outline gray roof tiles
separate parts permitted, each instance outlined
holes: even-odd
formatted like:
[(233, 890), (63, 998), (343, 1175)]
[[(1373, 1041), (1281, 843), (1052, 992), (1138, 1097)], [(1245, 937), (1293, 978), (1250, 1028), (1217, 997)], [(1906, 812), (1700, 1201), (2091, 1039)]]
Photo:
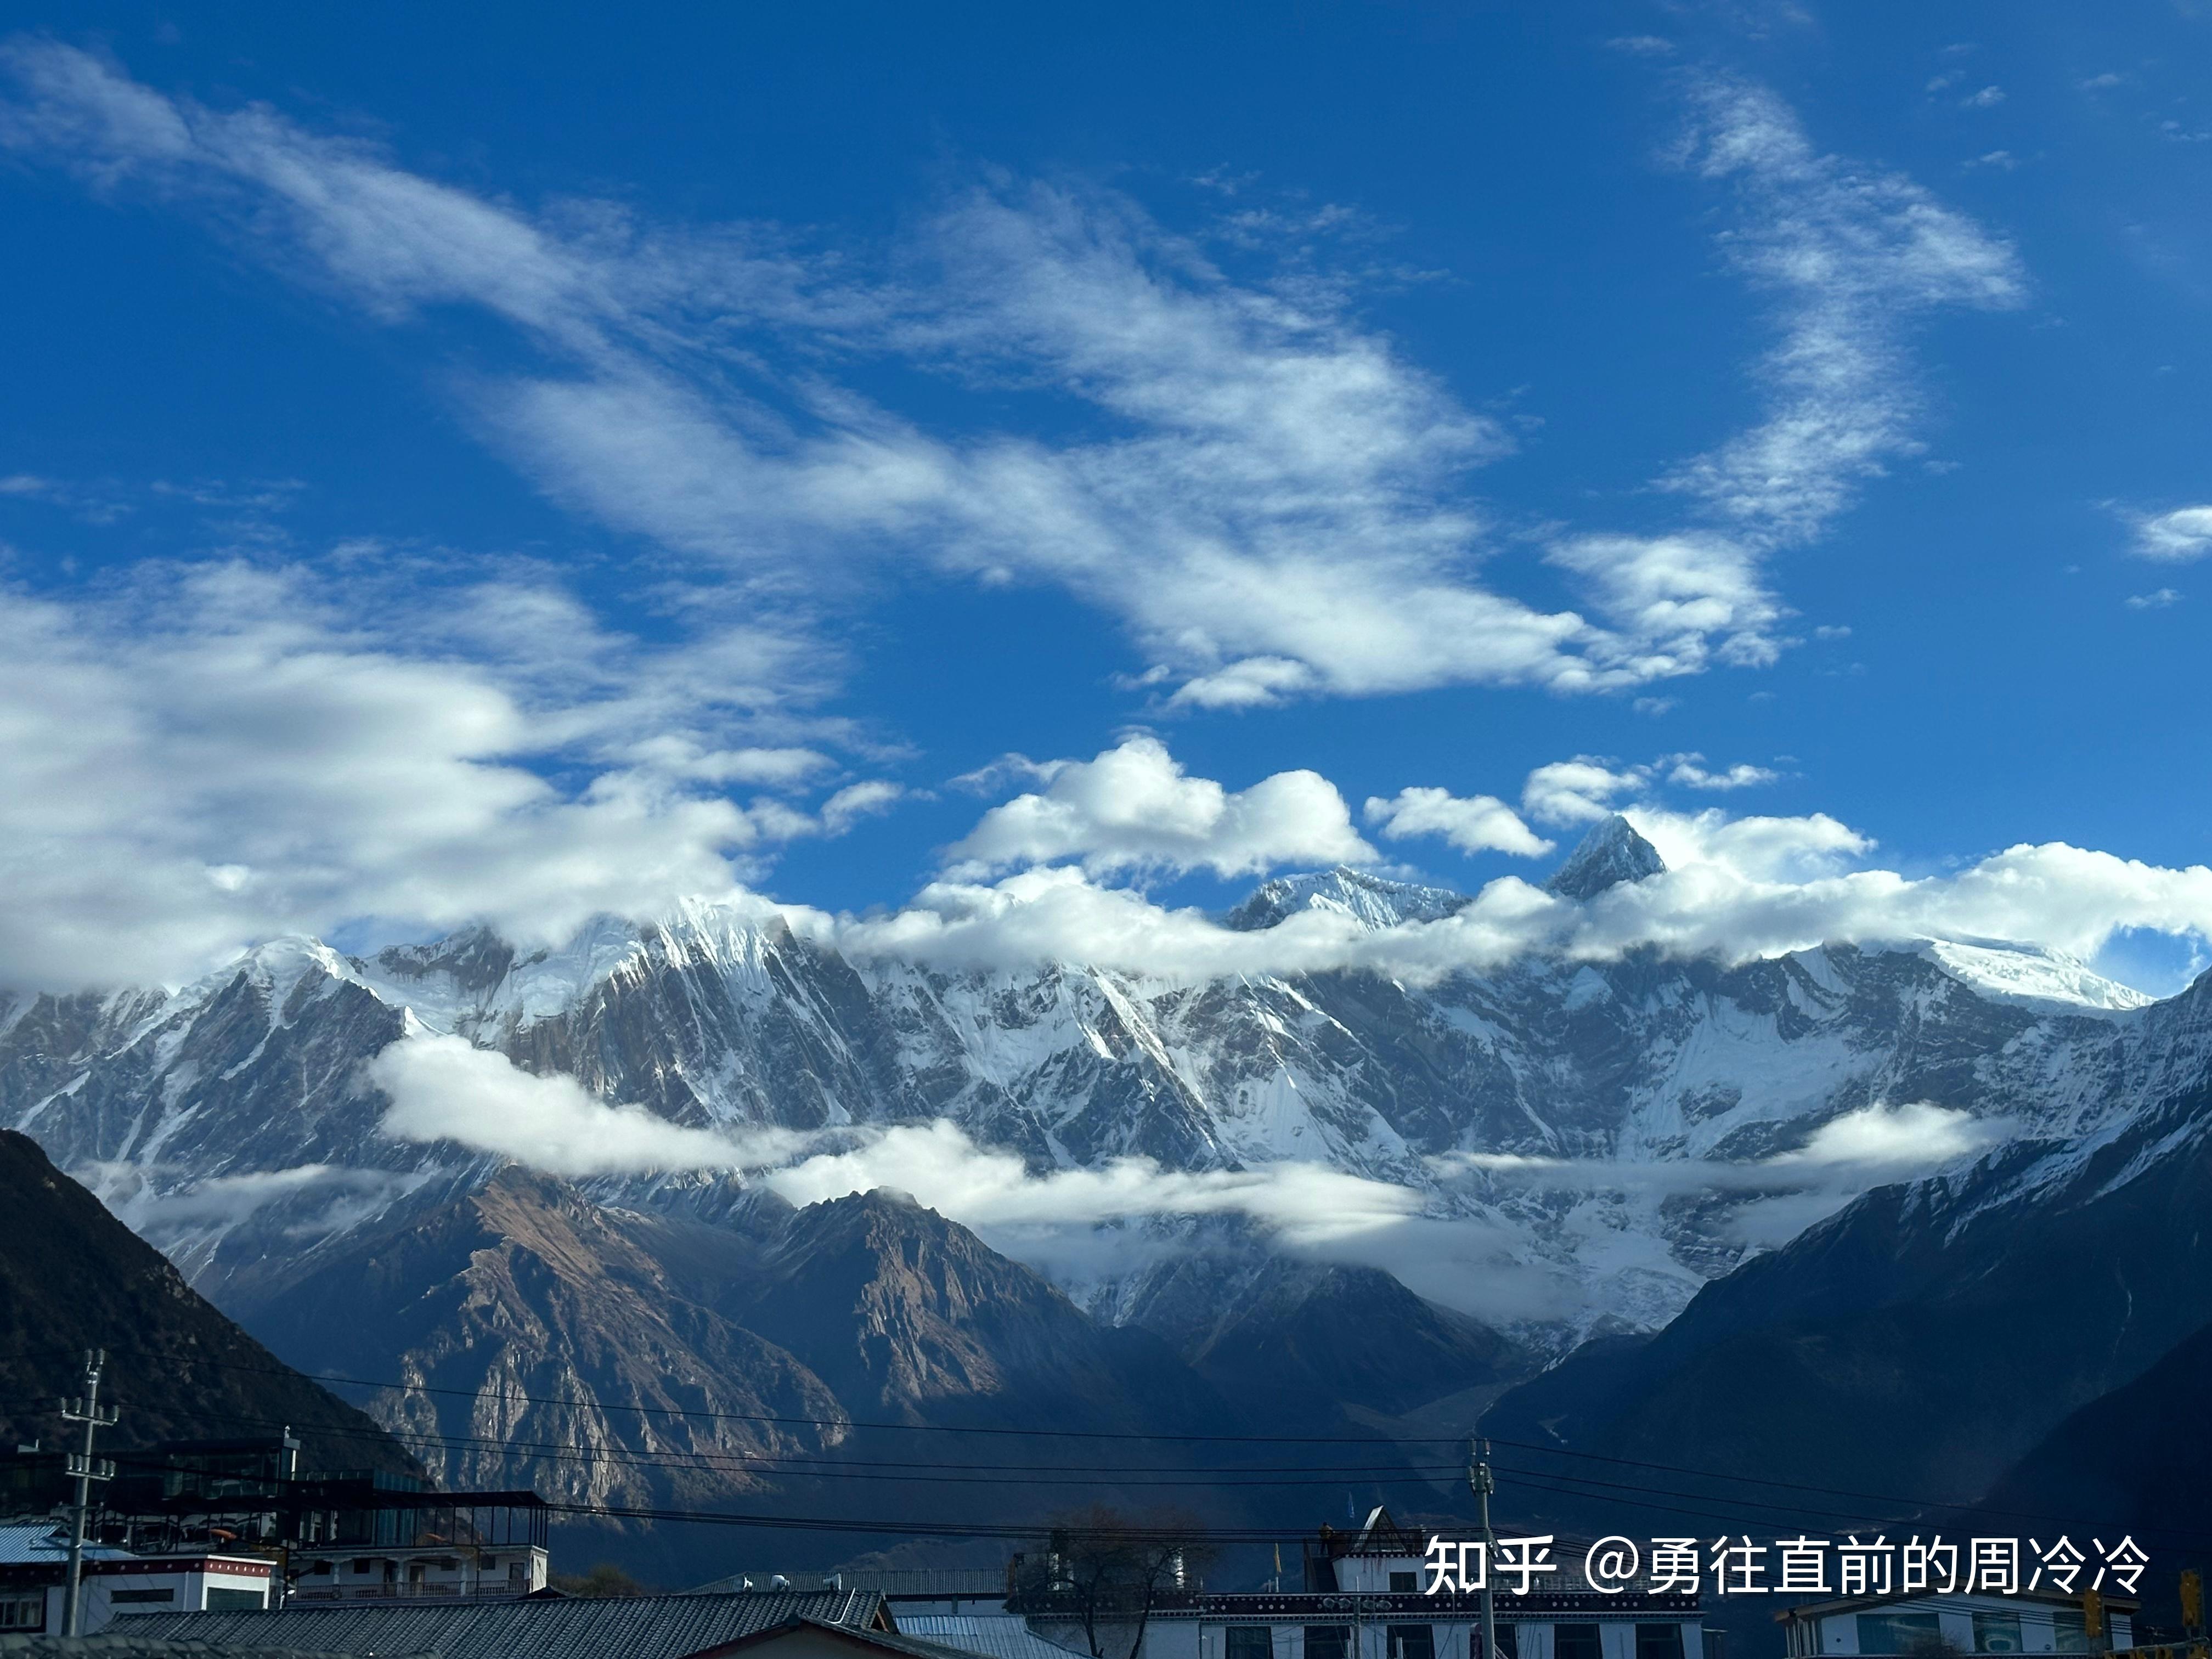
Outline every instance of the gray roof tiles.
[(133, 1635), (172, 1641), (191, 1640), (246, 1656), (276, 1649), (386, 1656), (439, 1656), (441, 1659), (676, 1659), (799, 1618), (864, 1629), (878, 1616), (883, 1598), (873, 1591), (827, 1590), (484, 1601), (339, 1603), (276, 1610), (140, 1615), (133, 1620)]

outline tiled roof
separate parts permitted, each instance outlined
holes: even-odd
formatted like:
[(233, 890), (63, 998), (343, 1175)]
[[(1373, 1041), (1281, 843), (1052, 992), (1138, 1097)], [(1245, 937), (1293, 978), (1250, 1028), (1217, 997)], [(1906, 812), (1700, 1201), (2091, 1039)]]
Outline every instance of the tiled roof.
[[(906, 1633), (842, 1627), (833, 1631), (854, 1644), (912, 1659), (970, 1659), (967, 1650)], [(714, 1650), (714, 1659), (739, 1659), (739, 1656), (769, 1653), (787, 1638), (826, 1628), (820, 1620), (801, 1617)], [(1051, 1650), (1060, 1659), (1068, 1659), (1064, 1650)]]
[(879, 1590), (888, 1597), (1003, 1597), (1006, 1589), (1006, 1569), (1002, 1566), (981, 1568), (872, 1570), (840, 1569), (833, 1572), (794, 1571), (778, 1574), (768, 1570), (732, 1574), (698, 1587), (701, 1591), (735, 1590), (750, 1586), (769, 1588), (773, 1578), (781, 1576), (790, 1589), (838, 1588)]
[(196, 1640), (246, 1655), (275, 1648), (399, 1656), (437, 1654), (441, 1659), (676, 1659), (798, 1618), (863, 1628), (877, 1618), (883, 1599), (873, 1592), (834, 1590), (812, 1593), (763, 1592), (606, 1598), (552, 1598), (482, 1602), (346, 1603), (269, 1610), (137, 1615), (132, 1633), (170, 1640)]
[[(198, 1643), (180, 1644), (143, 1638), (128, 1632), (65, 1638), (56, 1636), (0, 1637), (0, 1659), (219, 1659), (235, 1650), (213, 1650)], [(254, 1649), (254, 1659), (360, 1659), (358, 1655), (307, 1653), (290, 1649)], [(435, 1659), (435, 1656), (412, 1656), (410, 1659)]]
[[(67, 1527), (50, 1519), (27, 1522), (0, 1523), (0, 1564), (12, 1565), (58, 1563), (66, 1560), (69, 1538)], [(131, 1553), (112, 1546), (88, 1543), (84, 1549), (87, 1559), (103, 1559), (126, 1558)]]
[(988, 1659), (1068, 1659), (1071, 1652), (1033, 1633), (1024, 1618), (1009, 1614), (900, 1614), (896, 1616), (900, 1632)]

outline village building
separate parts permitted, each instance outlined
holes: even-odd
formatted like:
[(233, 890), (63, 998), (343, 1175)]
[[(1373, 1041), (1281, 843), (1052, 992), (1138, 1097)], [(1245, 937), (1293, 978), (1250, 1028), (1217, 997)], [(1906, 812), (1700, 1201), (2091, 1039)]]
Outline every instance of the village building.
[(2118, 1595), (2102, 1598), (2102, 1630), (2092, 1636), (2081, 1596), (2030, 1591), (2018, 1594), (1917, 1594), (1825, 1600), (1783, 1609), (1774, 1616), (1784, 1626), (1785, 1650), (1791, 1659), (1815, 1659), (1819, 1656), (1935, 1656), (1945, 1654), (2016, 1654), (2084, 1653), (2130, 1650), (2134, 1645), (2133, 1620), (2140, 1602)]
[[(208, 1644), (202, 1650), (245, 1656), (261, 1651), (370, 1655), (436, 1655), (441, 1659), (720, 1659), (741, 1638), (793, 1624), (896, 1636), (880, 1595), (858, 1590), (764, 1591), (607, 1597), (541, 1596), (524, 1600), (349, 1601), (292, 1605), (270, 1612), (180, 1613), (133, 1627), (151, 1639)], [(904, 1659), (923, 1659), (909, 1646), (901, 1650)], [(941, 1649), (926, 1659), (950, 1659)]]
[[(112, 1546), (88, 1545), (82, 1563), (79, 1631), (91, 1635), (129, 1617), (164, 1613), (261, 1610), (270, 1603), (272, 1564), (254, 1557), (205, 1553), (145, 1555)], [(0, 1636), (53, 1635), (62, 1631), (70, 1538), (67, 1526), (48, 1520), (0, 1525)]]
[[(1170, 1589), (1149, 1609), (1139, 1659), (1480, 1659), (1481, 1595), (1455, 1590), (1425, 1594), (1427, 1536), (1400, 1527), (1379, 1507), (1355, 1533), (1326, 1528), (1304, 1548), (1300, 1587), (1216, 1593), (1196, 1585)], [(1701, 1600), (1696, 1594), (1658, 1591), (1633, 1580), (1610, 1594), (1590, 1590), (1577, 1572), (1583, 1541), (1561, 1538), (1555, 1553), (1561, 1567), (1551, 1581), (1524, 1594), (1493, 1594), (1496, 1642), (1505, 1659), (1705, 1659)], [(1024, 1613), (1036, 1632), (1078, 1652), (1088, 1651), (1067, 1597), (1048, 1593), (1016, 1597), (1009, 1610)]]

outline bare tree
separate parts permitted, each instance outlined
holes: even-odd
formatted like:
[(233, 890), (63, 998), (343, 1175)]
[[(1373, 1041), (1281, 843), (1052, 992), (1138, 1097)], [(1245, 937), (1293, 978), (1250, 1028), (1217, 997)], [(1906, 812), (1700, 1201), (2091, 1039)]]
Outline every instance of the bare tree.
[(1186, 1512), (1158, 1510), (1136, 1517), (1101, 1504), (1064, 1515), (1054, 1522), (1048, 1549), (1042, 1555), (1017, 1558), (1015, 1589), (1024, 1607), (1047, 1617), (1064, 1618), (1080, 1626), (1091, 1659), (1139, 1659), (1152, 1612), (1164, 1598), (1196, 1587), (1199, 1576), (1215, 1554), (1202, 1522)]

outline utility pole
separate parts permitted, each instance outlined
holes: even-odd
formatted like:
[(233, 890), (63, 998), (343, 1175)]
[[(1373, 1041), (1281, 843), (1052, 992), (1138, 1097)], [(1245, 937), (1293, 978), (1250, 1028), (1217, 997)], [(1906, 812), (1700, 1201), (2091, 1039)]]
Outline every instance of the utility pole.
[(1470, 1487), (1477, 1500), (1484, 1553), (1484, 1570), (1480, 1606), (1481, 1659), (1500, 1659), (1495, 1639), (1494, 1603), (1491, 1568), (1495, 1552), (1495, 1540), (1490, 1520), (1489, 1499), (1495, 1488), (1495, 1478), (1487, 1461), (1488, 1443), (1470, 1437), (1468, 1477)]
[(83, 1553), (90, 1504), (91, 1482), (112, 1479), (116, 1469), (112, 1461), (94, 1458), (94, 1434), (99, 1427), (114, 1425), (118, 1415), (114, 1407), (100, 1407), (98, 1399), (105, 1350), (89, 1350), (85, 1352), (85, 1395), (60, 1402), (60, 1414), (65, 1421), (84, 1425), (82, 1452), (68, 1454), (67, 1473), (76, 1479), (76, 1493), (68, 1560), (62, 1635), (73, 1636), (78, 1633)]

